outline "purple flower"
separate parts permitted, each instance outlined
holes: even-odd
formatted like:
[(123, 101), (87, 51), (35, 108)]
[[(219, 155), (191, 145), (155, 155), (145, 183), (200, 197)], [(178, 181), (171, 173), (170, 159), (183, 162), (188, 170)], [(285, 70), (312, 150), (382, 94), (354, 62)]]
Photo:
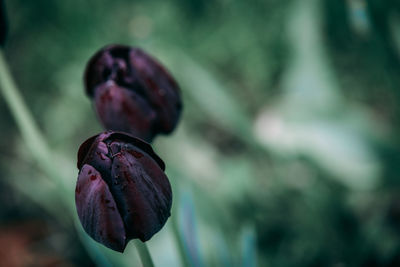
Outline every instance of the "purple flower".
[(84, 80), (87, 94), (94, 99), (96, 111), (101, 122), (106, 129), (127, 132), (149, 142), (159, 133), (167, 134), (173, 131), (179, 119), (182, 108), (179, 86), (169, 73), (153, 58), (140, 49), (121, 45), (109, 45), (97, 52), (90, 60), (86, 68)]
[(148, 240), (163, 227), (170, 215), (172, 200), (171, 187), (167, 177), (164, 173), (165, 167), (164, 163), (155, 153), (149, 144), (144, 142), (139, 139), (124, 133), (108, 131), (90, 138), (83, 143), (79, 148), (77, 164), (79, 171), (75, 197), (78, 215), (84, 229), (93, 239), (116, 251), (123, 252), (130, 239), (138, 238), (143, 242)]

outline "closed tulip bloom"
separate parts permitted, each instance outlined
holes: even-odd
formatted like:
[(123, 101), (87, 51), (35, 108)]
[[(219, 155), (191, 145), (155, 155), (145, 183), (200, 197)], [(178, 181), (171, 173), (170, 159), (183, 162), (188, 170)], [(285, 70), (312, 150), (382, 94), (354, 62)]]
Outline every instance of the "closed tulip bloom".
[(123, 252), (130, 239), (138, 238), (143, 242), (148, 240), (163, 227), (170, 215), (172, 200), (171, 186), (164, 172), (165, 166), (162, 160), (155, 154), (150, 145), (137, 138), (123, 133), (109, 131), (88, 139), (80, 146), (78, 154), (78, 164), (79, 173), (75, 197), (78, 216), (86, 232), (95, 240), (116, 251)]
[(85, 73), (85, 85), (87, 94), (94, 99), (96, 111), (101, 122), (106, 129), (127, 132), (149, 142), (159, 133), (167, 134), (173, 131), (177, 124), (182, 109), (182, 105), (179, 86), (169, 73), (156, 60), (140, 49), (121, 45), (111, 45), (103, 48), (92, 57), (87, 65)]

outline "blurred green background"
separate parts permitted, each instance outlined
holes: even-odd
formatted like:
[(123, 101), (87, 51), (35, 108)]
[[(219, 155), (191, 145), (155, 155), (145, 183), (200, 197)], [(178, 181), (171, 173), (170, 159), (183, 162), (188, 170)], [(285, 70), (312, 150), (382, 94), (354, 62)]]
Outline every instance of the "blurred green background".
[(141, 266), (134, 245), (130, 242), (124, 254), (113, 252), (94, 242), (81, 232), (81, 225), (75, 224), (76, 214), (64, 206), (74, 206), (74, 189), (78, 171), (74, 165), (79, 144), (101, 130), (91, 103), (84, 93), (82, 78), (86, 61), (100, 48), (113, 42), (142, 47), (161, 61), (174, 75), (181, 86), (184, 100), (184, 113), (178, 128), (171, 136), (159, 136), (153, 146), (166, 163), (174, 194), (172, 216), (165, 227), (147, 243), (157, 266), (400, 266), (400, 27), (400, 0), (287, 0), (213, 0), (94, 1), (6, 0), (10, 34), (4, 51), (18, 87), (51, 150), (51, 161), (42, 164), (56, 167), (60, 177), (49, 177), (27, 147), (5, 101), (0, 101), (0, 266)]

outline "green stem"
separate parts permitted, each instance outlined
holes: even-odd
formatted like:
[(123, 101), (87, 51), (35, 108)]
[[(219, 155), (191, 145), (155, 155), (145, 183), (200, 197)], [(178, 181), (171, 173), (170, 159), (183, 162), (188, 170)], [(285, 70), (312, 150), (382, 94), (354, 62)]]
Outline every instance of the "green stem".
[(0, 49), (0, 88), (12, 114), (13, 115), (18, 126), (21, 131), (23, 138), (30, 150), (34, 153), (37, 160), (44, 160), (49, 158), (49, 150), (46, 144), (41, 136), (37, 126), (35, 123), (24, 102), (9, 71), (3, 52)]
[(141, 240), (135, 240), (134, 242), (141, 260), (143, 266), (146, 267), (154, 267), (154, 265), (150, 254), (146, 244), (145, 243), (140, 241)]
[[(187, 251), (185, 249), (185, 245), (179, 230), (179, 215), (180, 209), (177, 208), (178, 204), (175, 204), (175, 208), (171, 216), (171, 219), (172, 231), (177, 248), (179, 253), (178, 253), (181, 259), (182, 266), (187, 267), (191, 266)], [(175, 195), (178, 196), (177, 199), (180, 199), (181, 194), (181, 190), (179, 189), (182, 187), (176, 185), (174, 180), (170, 180), (175, 184), (173, 184), (173, 188), (175, 188)]]
[[(0, 48), (0, 89), (5, 101), (9, 108), (13, 116), (22, 135), (24, 141), (42, 171), (47, 174), (48, 177), (54, 181), (61, 192), (60, 195), (65, 197), (68, 195), (66, 187), (61, 176), (54, 163), (51, 152), (39, 130), (21, 95), (18, 90), (16, 85), (9, 70), (3, 51)], [(68, 209), (74, 209), (69, 204)]]
[(172, 227), (173, 233), (177, 247), (182, 263), (183, 267), (187, 267), (191, 266), (190, 263), (190, 261), (184, 247), (186, 247), (185, 246), (179, 232), (178, 226), (178, 222), (176, 216), (173, 216), (172, 221)]

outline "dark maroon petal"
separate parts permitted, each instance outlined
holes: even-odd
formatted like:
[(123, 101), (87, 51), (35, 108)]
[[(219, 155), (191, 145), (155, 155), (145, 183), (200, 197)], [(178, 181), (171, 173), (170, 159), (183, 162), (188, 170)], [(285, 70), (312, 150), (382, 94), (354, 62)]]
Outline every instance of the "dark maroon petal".
[(104, 176), (104, 179), (108, 179), (106, 178), (110, 176), (108, 174), (111, 168), (111, 163), (112, 163), (107, 145), (102, 141), (102, 137), (104, 137), (104, 133), (90, 138), (83, 143), (79, 149), (78, 156), (78, 168), (84, 164), (88, 164), (95, 168), (98, 172)]
[[(105, 154), (108, 157), (112, 156), (108, 148), (111, 142), (119, 142), (120, 145), (137, 147), (141, 149), (147, 153), (154, 160), (155, 160), (163, 171), (165, 170), (165, 165), (161, 158), (155, 153), (150, 144), (136, 137), (129, 134), (123, 132), (113, 131), (107, 131), (100, 134), (91, 137), (82, 143), (79, 149), (78, 154), (78, 169), (80, 169), (83, 164), (88, 163), (93, 164), (93, 155), (97, 150), (97, 152), (102, 152), (103, 156), (100, 158), (104, 158)], [(99, 151), (98, 147), (100, 142), (106, 143), (107, 151), (102, 143), (100, 146), (103, 148)], [(116, 152), (112, 153), (115, 154)]]
[(96, 135), (88, 139), (83, 143), (82, 143), (80, 147), (79, 146), (78, 155), (77, 168), (80, 169), (82, 168), (84, 160), (88, 153), (92, 145), (98, 136), (99, 135)]
[(101, 85), (96, 88), (95, 95), (95, 103), (98, 116), (105, 128), (112, 130), (117, 130), (130, 133), (144, 140), (151, 140), (153, 131), (148, 129), (152, 129), (156, 115), (156, 114), (143, 98), (138, 95), (134, 92), (117, 86), (113, 81), (110, 81)]
[(111, 194), (107, 185), (102, 179), (100, 173), (90, 165), (84, 165), (80, 172), (77, 183), (75, 198), (78, 215), (84, 229), (93, 239), (116, 251), (123, 252), (126, 245), (126, 235), (123, 222), (119, 213), (113, 197)]
[(113, 45), (109, 45), (99, 50), (89, 61), (86, 67), (84, 76), (84, 80), (86, 92), (90, 97), (94, 97), (94, 89), (99, 85), (105, 82), (112, 80), (116, 81), (117, 79), (119, 85), (124, 84), (123, 77), (127, 77), (128, 78), (132, 76), (128, 74), (128, 67), (123, 58), (129, 54), (129, 46)]
[(103, 140), (108, 143), (111, 141), (114, 142), (119, 142), (125, 146), (126, 147), (136, 147), (144, 151), (145, 152), (158, 164), (162, 171), (166, 170), (165, 169), (165, 165), (162, 159), (155, 153), (150, 144), (139, 139), (131, 135), (121, 132), (108, 132), (108, 135)]
[[(128, 238), (140, 238), (143, 242), (148, 240), (164, 226), (170, 214), (172, 199), (172, 194), (169, 182), (163, 171), (159, 167), (157, 163), (149, 158), (145, 152), (138, 149), (134, 150), (122, 151), (114, 157), (112, 169), (112, 184), (111, 191), (120, 209), (121, 215), (125, 224)], [(146, 167), (142, 164), (142, 160), (147, 163)]]
[(158, 127), (161, 132), (168, 133), (174, 129), (177, 121), (178, 121), (182, 107), (180, 95), (180, 90), (178, 85), (176, 82), (163, 66), (162, 66), (153, 58), (139, 49), (133, 49), (130, 56), (130, 62), (135, 68), (138, 74), (138, 77), (147, 89), (146, 94), (148, 100), (154, 107), (159, 117), (159, 123)]

